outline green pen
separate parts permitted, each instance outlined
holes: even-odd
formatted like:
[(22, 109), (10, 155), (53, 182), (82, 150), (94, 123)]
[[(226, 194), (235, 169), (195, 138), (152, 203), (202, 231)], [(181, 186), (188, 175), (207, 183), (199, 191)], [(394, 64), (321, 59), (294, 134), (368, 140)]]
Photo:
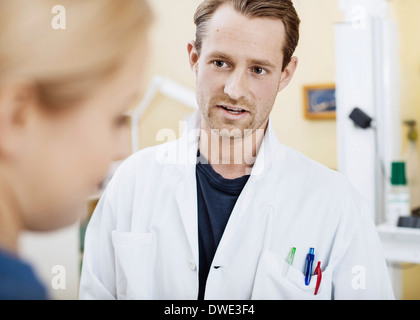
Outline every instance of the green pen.
[(283, 268), (283, 276), (286, 276), (288, 272), (290, 266), (293, 265), (294, 256), (295, 256), (296, 249), (297, 248), (293, 247), (290, 252), (287, 258), (286, 263)]
[(290, 252), (288, 257), (286, 261), (289, 265), (293, 265), (294, 256), (295, 256), (296, 249), (297, 248), (293, 247)]

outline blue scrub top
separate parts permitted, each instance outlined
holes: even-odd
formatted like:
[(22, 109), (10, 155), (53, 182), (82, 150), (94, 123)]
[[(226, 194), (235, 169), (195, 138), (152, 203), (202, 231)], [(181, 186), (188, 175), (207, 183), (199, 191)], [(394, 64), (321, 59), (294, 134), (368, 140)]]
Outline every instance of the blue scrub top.
[(46, 289), (37, 278), (33, 270), (29, 265), (22, 261), (17, 257), (0, 249), (0, 300), (48, 300)]

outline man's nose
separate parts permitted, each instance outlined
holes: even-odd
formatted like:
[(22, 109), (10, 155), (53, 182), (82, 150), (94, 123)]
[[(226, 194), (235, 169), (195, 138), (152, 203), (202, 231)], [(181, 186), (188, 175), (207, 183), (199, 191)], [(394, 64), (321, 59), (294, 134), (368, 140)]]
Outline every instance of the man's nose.
[(247, 81), (247, 77), (246, 73), (238, 70), (231, 73), (227, 80), (225, 84), (224, 93), (226, 94), (232, 99), (237, 101), (241, 99), (246, 97), (247, 89), (248, 85)]

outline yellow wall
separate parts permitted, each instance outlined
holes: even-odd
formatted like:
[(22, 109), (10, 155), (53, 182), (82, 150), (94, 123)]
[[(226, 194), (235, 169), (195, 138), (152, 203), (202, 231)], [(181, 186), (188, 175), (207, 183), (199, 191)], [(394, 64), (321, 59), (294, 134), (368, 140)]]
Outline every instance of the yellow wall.
[[(399, 27), (401, 71), (400, 81), (401, 79), (401, 119), (404, 120), (412, 119), (417, 121), (417, 128), (420, 129), (420, 40), (419, 36), (420, 22), (418, 18), (420, 15), (420, 0), (392, 0), (390, 3), (392, 16), (397, 19)], [(406, 266), (403, 272), (403, 282), (404, 286), (403, 295), (403, 299), (420, 299), (420, 266)], [(403, 155), (407, 147), (408, 141), (405, 136), (408, 131), (404, 127), (402, 141)]]
[(284, 91), (280, 93), (272, 113), (272, 118), (275, 130), (281, 142), (298, 150), (315, 160), (331, 168), (337, 169), (336, 124), (335, 120), (308, 120), (303, 117), (303, 103), (302, 86), (309, 84), (335, 83), (334, 23), (340, 21), (341, 17), (338, 10), (337, 0), (318, 0), (316, 1), (295, 1), (295, 6), (301, 19), (301, 35), (300, 42), (295, 54), (299, 59), (299, 65), (292, 82)]
[[(420, 23), (419, 17), (420, 13), (420, 1), (416, 0), (411, 0), (397, 1), (395, 0), (390, 2), (391, 8), (391, 12), (398, 22), (399, 27), (400, 47), (401, 69), (401, 88), (401, 114), (402, 120), (415, 119), (420, 126), (420, 39), (419, 37)], [(403, 152), (407, 146), (407, 139), (403, 138)]]
[[(180, 84), (193, 90), (195, 82), (194, 76), (189, 67), (187, 52), (187, 42), (194, 39), (195, 31), (195, 26), (193, 22), (193, 16), (196, 8), (201, 1), (199, 0), (178, 0), (174, 1), (166, 0), (154, 0), (148, 2), (152, 5), (154, 13), (154, 23), (150, 35), (150, 48), (148, 68), (145, 77), (145, 88), (149, 84), (155, 75), (160, 75), (172, 79)], [(144, 148), (165, 142), (157, 141), (156, 136), (159, 130), (166, 129), (170, 129), (177, 133), (177, 139), (179, 136), (179, 122), (185, 119), (193, 110), (175, 101), (173, 101), (162, 95), (158, 94), (155, 98), (139, 124), (139, 134), (140, 148)]]

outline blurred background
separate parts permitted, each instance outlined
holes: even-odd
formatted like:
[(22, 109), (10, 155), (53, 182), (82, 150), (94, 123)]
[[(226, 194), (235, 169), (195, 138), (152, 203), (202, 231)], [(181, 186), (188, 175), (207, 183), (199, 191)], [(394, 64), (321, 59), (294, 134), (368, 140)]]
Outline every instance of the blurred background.
[[(400, 228), (386, 223), (387, 199), (393, 187), (390, 183), (392, 162), (404, 162), (408, 186), (416, 181), (420, 165), (418, 161), (420, 153), (415, 133), (420, 122), (420, 43), (419, 39), (420, 21), (420, 0), (293, 0), (301, 21), (301, 39), (295, 55), (299, 57), (299, 66), (292, 82), (278, 97), (271, 116), (271, 121), (280, 141), (330, 168), (347, 175), (372, 206), (375, 221), (378, 226), (398, 299), (420, 299), (420, 228)], [(163, 128), (172, 129), (179, 137), (179, 123), (194, 111), (194, 93), (195, 79), (187, 60), (187, 42), (195, 37), (193, 15), (201, 0), (154, 0), (150, 2), (155, 14), (155, 19), (150, 35), (151, 44), (147, 71), (144, 78), (143, 99), (129, 116), (131, 123), (127, 128), (127, 138), (133, 151), (168, 141), (157, 141), (156, 134)], [(22, 240), (22, 254), (33, 263), (55, 299), (77, 299), (79, 271), (83, 249), (84, 229), (101, 193), (99, 189), (97, 194), (88, 199), (81, 223), (49, 235), (25, 234)], [(360, 129), (348, 117), (356, 106), (373, 119), (370, 128)], [(53, 266), (64, 266), (65, 273), (64, 286), (51, 286), (59, 274)], [(411, 209), (415, 209), (420, 193), (411, 196)], [(410, 126), (403, 121), (412, 121)]]

